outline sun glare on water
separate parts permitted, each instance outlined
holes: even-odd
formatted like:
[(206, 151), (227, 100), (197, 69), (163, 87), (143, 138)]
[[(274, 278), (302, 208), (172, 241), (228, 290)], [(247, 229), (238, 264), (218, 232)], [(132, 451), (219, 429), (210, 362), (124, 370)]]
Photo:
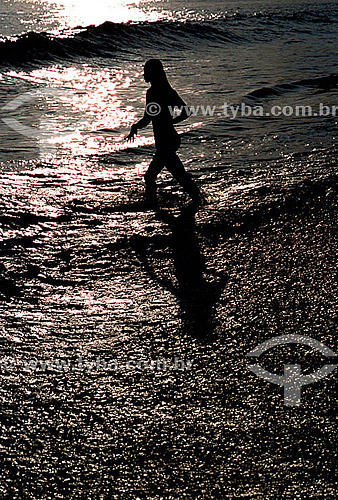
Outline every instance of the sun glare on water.
[(65, 24), (69, 27), (94, 25), (98, 25), (108, 21), (119, 23), (124, 23), (130, 21), (155, 21), (159, 18), (157, 12), (142, 9), (140, 5), (142, 2), (142, 6), (146, 5), (148, 2), (137, 0), (133, 1), (127, 0), (48, 0), (54, 7), (58, 6), (59, 15), (64, 19)]

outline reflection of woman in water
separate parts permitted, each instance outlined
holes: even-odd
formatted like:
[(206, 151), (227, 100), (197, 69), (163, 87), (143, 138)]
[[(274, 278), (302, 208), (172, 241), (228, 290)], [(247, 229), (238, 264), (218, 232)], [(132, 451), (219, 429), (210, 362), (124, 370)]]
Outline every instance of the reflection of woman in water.
[[(144, 79), (151, 84), (146, 96), (146, 107), (143, 118), (136, 123), (132, 125), (130, 133), (126, 140), (133, 140), (138, 130), (145, 127), (152, 121), (155, 140), (156, 152), (145, 175), (146, 189), (146, 195), (151, 201), (156, 201), (156, 177), (165, 166), (191, 197), (196, 204), (200, 204), (201, 200), (199, 189), (191, 177), (185, 170), (183, 165), (176, 152), (180, 146), (180, 139), (174, 125), (184, 120), (188, 117), (187, 106), (177, 93), (170, 85), (168, 81), (161, 61), (157, 59), (151, 59), (146, 62), (144, 69)], [(176, 106), (181, 109), (181, 113), (177, 116), (173, 118), (172, 111)]]

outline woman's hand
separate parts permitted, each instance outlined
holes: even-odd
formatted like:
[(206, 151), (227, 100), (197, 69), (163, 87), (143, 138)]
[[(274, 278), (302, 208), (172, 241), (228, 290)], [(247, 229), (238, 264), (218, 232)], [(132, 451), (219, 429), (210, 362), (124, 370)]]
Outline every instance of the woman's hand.
[(127, 141), (129, 142), (133, 142), (134, 140), (135, 135), (137, 135), (137, 130), (138, 130), (135, 124), (134, 123), (131, 127), (130, 133), (129, 134), (126, 138)]

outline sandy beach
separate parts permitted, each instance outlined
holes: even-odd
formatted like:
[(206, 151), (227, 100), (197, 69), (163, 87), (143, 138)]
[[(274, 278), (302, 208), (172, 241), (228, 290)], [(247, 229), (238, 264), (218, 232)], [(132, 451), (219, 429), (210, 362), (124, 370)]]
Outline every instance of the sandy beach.
[[(2, 204), (7, 203), (1, 222), (6, 232), (1, 244), (1, 289), (0, 316), (4, 334), (1, 343), (1, 451), (3, 462), (1, 473), (1, 498), (155, 498), (260, 498), (335, 498), (334, 471), (336, 456), (336, 374), (303, 389), (300, 408), (284, 407), (282, 388), (262, 380), (248, 370), (246, 354), (261, 341), (283, 334), (297, 333), (314, 337), (337, 351), (337, 230), (337, 184), (335, 176), (318, 184), (297, 186), (282, 205), (265, 204), (246, 211), (213, 212), (211, 203), (193, 215), (181, 210), (174, 195), (162, 190), (162, 203), (174, 207), (160, 213), (141, 211), (141, 183), (135, 190), (134, 199), (125, 204), (113, 183), (95, 181), (96, 188), (82, 192), (68, 184), (27, 173), (12, 177), (12, 190), (4, 190)], [(280, 346), (263, 355), (262, 364), (272, 372), (282, 373), (285, 360), (301, 362), (304, 371), (311, 373), (325, 359), (308, 348)]]

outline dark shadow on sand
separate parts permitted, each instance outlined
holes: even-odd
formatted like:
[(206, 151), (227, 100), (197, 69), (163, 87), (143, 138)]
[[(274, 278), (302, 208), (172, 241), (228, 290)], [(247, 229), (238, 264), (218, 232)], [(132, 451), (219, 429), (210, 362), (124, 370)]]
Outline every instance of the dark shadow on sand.
[(158, 219), (167, 224), (171, 232), (171, 237), (165, 241), (172, 251), (172, 260), (177, 284), (172, 280), (160, 276), (150, 261), (147, 255), (147, 250), (144, 245), (137, 245), (133, 247), (144, 267), (153, 280), (172, 293), (177, 299), (180, 306), (183, 332), (190, 335), (201, 338), (211, 338), (215, 336), (217, 321), (215, 315), (215, 306), (223, 291), (228, 277), (223, 273), (217, 277), (214, 269), (207, 271), (205, 260), (200, 248), (200, 243), (196, 231), (194, 210), (183, 211), (178, 217), (166, 211), (158, 210), (157, 215)]

